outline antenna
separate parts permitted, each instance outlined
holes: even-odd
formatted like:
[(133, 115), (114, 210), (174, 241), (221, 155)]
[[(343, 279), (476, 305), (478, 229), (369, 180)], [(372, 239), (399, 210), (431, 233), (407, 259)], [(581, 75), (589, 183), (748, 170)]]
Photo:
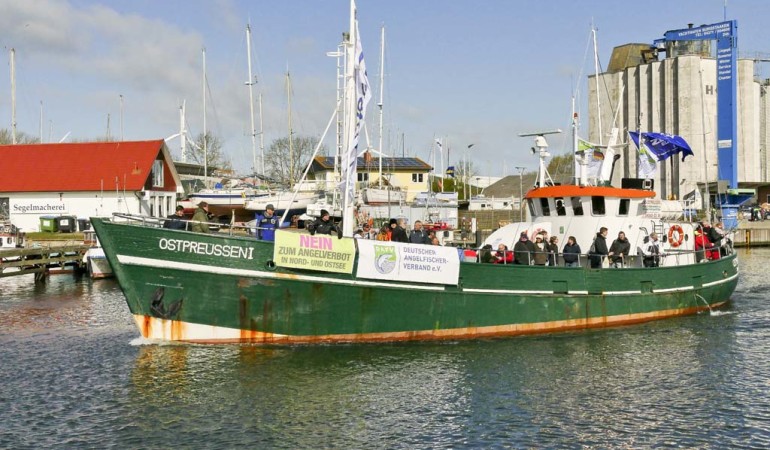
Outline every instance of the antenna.
[(529, 133), (519, 133), (520, 137), (534, 137), (535, 146), (531, 147), (532, 155), (539, 153), (539, 172), (537, 182), (537, 187), (542, 187), (546, 186), (546, 176), (552, 185), (553, 183), (546, 169), (545, 158), (552, 156), (547, 151), (548, 144), (545, 135), (552, 134), (557, 134), (563, 131), (560, 129), (546, 131)]

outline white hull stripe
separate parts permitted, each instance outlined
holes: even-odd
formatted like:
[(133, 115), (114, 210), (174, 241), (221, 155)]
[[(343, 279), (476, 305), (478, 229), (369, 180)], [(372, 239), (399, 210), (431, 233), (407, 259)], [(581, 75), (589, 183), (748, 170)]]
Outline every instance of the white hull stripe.
[[(557, 293), (553, 291), (535, 290), (515, 290), (493, 289), (469, 289), (465, 288), (464, 291), (465, 292), (499, 294), (537, 295), (552, 295)], [(682, 292), (695, 290), (695, 286), (682, 286), (682, 287), (659, 289), (653, 289), (651, 293), (659, 293)], [(633, 291), (629, 290), (623, 291), (603, 291), (596, 294), (620, 296), (627, 295), (638, 295), (643, 292), (640, 290)], [(737, 278), (737, 273), (731, 277), (703, 284), (704, 288), (726, 283)], [(589, 295), (589, 292), (585, 290), (571, 290), (566, 293), (568, 295)]]
[[(399, 284), (359, 280), (348, 280), (315, 276), (279, 273), (274, 272), (228, 268), (139, 257), (122, 255), (117, 255), (118, 260), (121, 264), (162, 268), (169, 268), (196, 272), (253, 277), (296, 280), (355, 286), (400, 288), (436, 291), (445, 291), (444, 286), (429, 286), (406, 284)], [(464, 288), (462, 292), (517, 295), (553, 295), (554, 291), (536, 290), (520, 290), (486, 289)], [(694, 286), (685, 286), (676, 288), (658, 289), (653, 289), (651, 293), (658, 293), (681, 292), (694, 290)], [(643, 293), (640, 291), (627, 291), (602, 291), (602, 295), (637, 295)], [(738, 278), (737, 273), (731, 277), (703, 284), (703, 287), (709, 287), (725, 283)], [(582, 290), (567, 291), (567, 295), (589, 295), (588, 291)]]
[(118, 260), (121, 264), (159, 268), (166, 268), (206, 273), (275, 279), (295, 280), (355, 286), (396, 288), (435, 291), (445, 291), (444, 286), (427, 286), (411, 284), (402, 284), (357, 280), (349, 280), (316, 276), (280, 273), (275, 272), (229, 268), (156, 259), (123, 255), (117, 255)]

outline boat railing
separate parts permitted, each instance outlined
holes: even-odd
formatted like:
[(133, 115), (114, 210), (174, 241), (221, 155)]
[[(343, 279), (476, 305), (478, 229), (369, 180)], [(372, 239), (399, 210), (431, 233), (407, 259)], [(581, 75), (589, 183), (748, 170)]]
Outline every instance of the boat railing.
[(153, 228), (164, 228), (164, 224), (170, 222), (185, 223), (184, 228), (176, 228), (183, 231), (190, 231), (193, 224), (200, 223), (208, 225), (210, 231), (215, 231), (220, 234), (237, 235), (254, 235), (255, 226), (252, 225), (235, 223), (207, 222), (195, 221), (182, 218), (165, 218), (119, 213), (113, 213), (113, 217), (112, 221)]
[[(620, 261), (615, 264), (613, 256), (581, 253), (577, 254), (570, 254), (577, 257), (576, 265), (571, 267), (591, 267), (591, 260), (597, 257), (600, 261), (600, 267), (632, 268), (637, 267), (646, 267), (645, 260), (650, 261), (656, 261), (658, 265), (672, 266), (687, 265), (695, 263), (706, 262), (713, 260), (702, 250), (674, 250), (655, 256), (640, 254), (620, 255)], [(567, 264), (561, 252), (555, 255), (550, 252), (527, 252), (529, 265), (536, 265), (535, 260), (546, 260), (544, 266), (566, 266)], [(499, 251), (489, 250), (497, 259), (491, 263), (502, 265), (521, 265), (514, 262), (513, 254), (518, 253), (512, 250)], [(466, 256), (465, 261), (483, 263), (485, 249), (481, 248), (471, 249), (477, 253), (475, 258)], [(734, 248), (730, 245), (726, 244), (714, 250), (720, 252), (720, 258), (734, 253)], [(555, 264), (551, 264), (555, 257)]]

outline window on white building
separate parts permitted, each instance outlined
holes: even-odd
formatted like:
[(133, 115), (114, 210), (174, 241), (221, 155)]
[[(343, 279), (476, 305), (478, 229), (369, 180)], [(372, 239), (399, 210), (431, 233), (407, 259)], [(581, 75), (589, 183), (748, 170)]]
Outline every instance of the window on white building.
[(155, 160), (152, 169), (152, 173), (153, 187), (164, 187), (164, 181), (163, 160)]

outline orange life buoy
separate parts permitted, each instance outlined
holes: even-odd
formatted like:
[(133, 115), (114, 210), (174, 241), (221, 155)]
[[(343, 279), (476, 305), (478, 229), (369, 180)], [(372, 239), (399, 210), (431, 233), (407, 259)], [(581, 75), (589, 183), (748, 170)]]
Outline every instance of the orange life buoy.
[(671, 226), (668, 232), (668, 238), (669, 244), (673, 247), (679, 247), (682, 243), (684, 235), (682, 227), (676, 224)]

